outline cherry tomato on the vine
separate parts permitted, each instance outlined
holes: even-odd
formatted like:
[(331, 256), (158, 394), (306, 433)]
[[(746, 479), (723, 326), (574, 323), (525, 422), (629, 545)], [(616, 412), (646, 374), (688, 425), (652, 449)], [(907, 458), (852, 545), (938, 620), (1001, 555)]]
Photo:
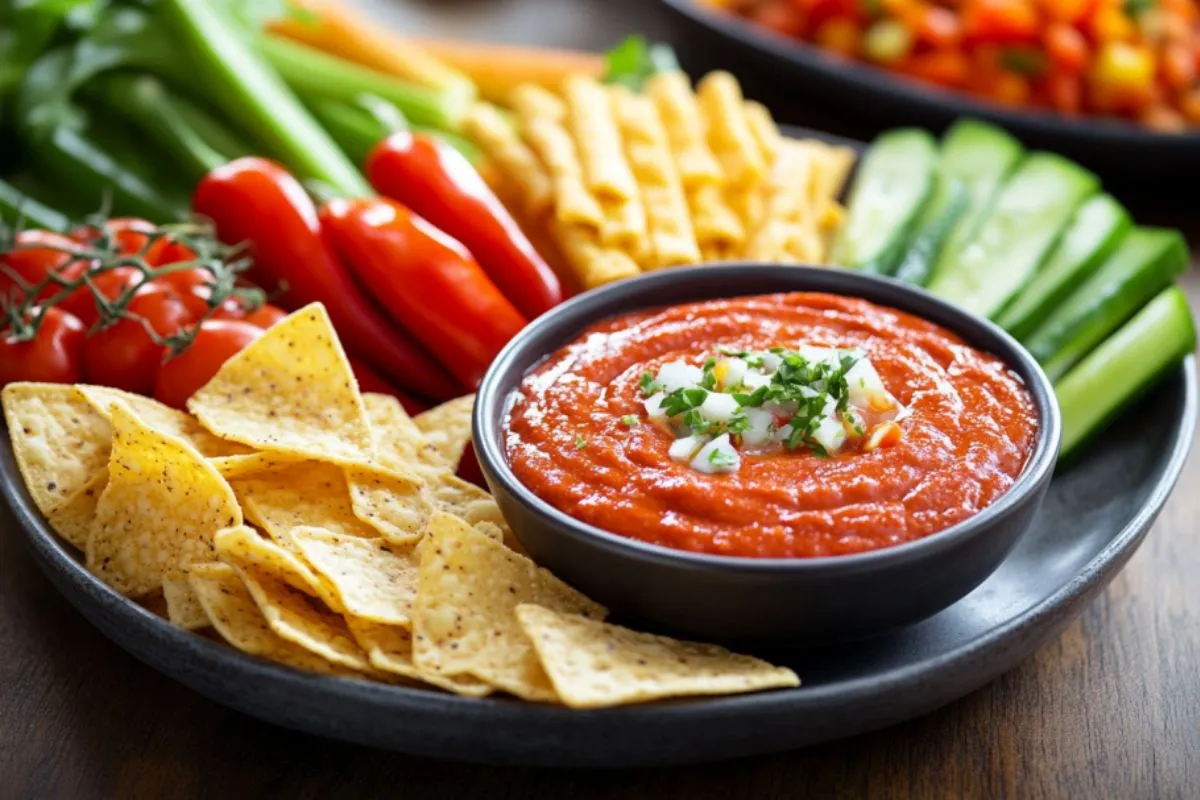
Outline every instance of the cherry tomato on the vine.
[(248, 310), (237, 297), (230, 297), (213, 314), (213, 319), (236, 319), (249, 322), (264, 330), (272, 326), (287, 316), (287, 312), (275, 306), (268, 304), (262, 304), (258, 309)]
[(139, 319), (123, 318), (87, 335), (83, 349), (85, 377), (89, 382), (147, 395), (153, 390), (159, 368), (166, 354), (166, 348), (154, 340), (146, 329), (146, 324), (162, 339), (181, 332), (197, 318), (170, 288), (151, 283), (139, 289), (128, 305), (127, 311)]
[[(85, 327), (77, 318), (57, 307), (47, 309), (34, 338), (28, 341), (18, 341), (10, 329), (0, 333), (0, 386), (19, 381), (30, 381), (60, 383), (77, 383), (82, 379), (81, 364), (81, 351), (85, 337)], [(34, 318), (39, 310), (34, 308), (29, 311), (28, 318)]]
[[(144, 276), (138, 269), (131, 267), (118, 267), (95, 275), (91, 279), (91, 284), (100, 295), (110, 302), (118, 298), (129, 289), (144, 282)], [(87, 285), (82, 285), (57, 305), (78, 317), (89, 329), (100, 317), (96, 304), (96, 296)]]
[(176, 293), (198, 318), (208, 310), (208, 300), (211, 295), (211, 288), (213, 281), (212, 273), (202, 268), (194, 267), (165, 274), (156, 278), (154, 282), (163, 284), (173, 289)]
[[(87, 262), (72, 256), (70, 251), (78, 251), (78, 246), (74, 241), (56, 233), (42, 230), (24, 230), (15, 235), (14, 248), (0, 255), (0, 306), (12, 302), (20, 302), (25, 299), (20, 282), (31, 288), (39, 284), (50, 274), (57, 273), (64, 281), (75, 281), (87, 268)], [(37, 295), (36, 300), (40, 302), (56, 294), (62, 287), (49, 283)]]
[(185, 408), (187, 400), (210, 380), (227, 360), (264, 334), (262, 328), (243, 320), (209, 319), (200, 323), (194, 339), (187, 348), (163, 362), (158, 372), (154, 387), (154, 397), (164, 404), (181, 409)]

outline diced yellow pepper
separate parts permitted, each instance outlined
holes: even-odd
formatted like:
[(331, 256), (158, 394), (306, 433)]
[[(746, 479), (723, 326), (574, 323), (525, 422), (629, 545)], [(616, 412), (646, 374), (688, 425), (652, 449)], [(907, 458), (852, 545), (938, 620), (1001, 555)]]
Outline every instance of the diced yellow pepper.
[(1122, 91), (1147, 89), (1152, 85), (1155, 77), (1155, 65), (1153, 55), (1146, 48), (1120, 41), (1113, 41), (1103, 45), (1092, 67), (1091, 80), (1098, 89)]

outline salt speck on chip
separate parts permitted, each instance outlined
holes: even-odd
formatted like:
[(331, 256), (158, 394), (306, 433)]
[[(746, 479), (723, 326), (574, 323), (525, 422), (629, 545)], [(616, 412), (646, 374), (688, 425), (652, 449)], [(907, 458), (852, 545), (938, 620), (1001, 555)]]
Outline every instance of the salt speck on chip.
[(354, 374), (322, 304), (311, 304), (291, 314), (223, 365), (211, 381), (194, 394), (187, 405), (207, 429), (219, 436), (259, 449), (298, 454), (308, 458), (342, 464), (370, 464), (373, 458), (371, 431)]

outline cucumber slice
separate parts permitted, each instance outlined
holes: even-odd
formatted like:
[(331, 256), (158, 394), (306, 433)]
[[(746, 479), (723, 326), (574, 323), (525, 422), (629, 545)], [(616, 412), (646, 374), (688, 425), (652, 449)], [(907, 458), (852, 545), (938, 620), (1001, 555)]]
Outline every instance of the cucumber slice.
[(1188, 249), (1181, 233), (1176, 230), (1139, 227), (1130, 232), (1111, 255), (1089, 279), (1081, 284), (1023, 343), (1039, 362), (1053, 381), (1062, 377), (1069, 369), (1187, 268), (1189, 263)]
[(999, 315), (996, 321), (1018, 339), (1028, 336), (1071, 294), (1072, 290), (1096, 271), (1133, 227), (1130, 216), (1116, 200), (1106, 194), (1093, 197), (1081, 207), (1045, 265)]
[(1196, 332), (1191, 312), (1184, 294), (1178, 287), (1170, 287), (1159, 294), (1129, 321), (1106, 340), (1056, 384), (1055, 390), (1062, 413), (1063, 425), (1060, 464), (1075, 455), (1081, 446), (1102, 430), (1130, 404), (1148, 391), (1180, 361), (1196, 348)]
[(938, 176), (934, 192), (917, 222), (914, 235), (895, 272), (897, 278), (916, 285), (924, 285), (929, 278), (936, 260), (947, 240), (966, 211), (969, 203), (969, 194), (965, 184), (956, 178), (942, 174)]
[(1100, 182), (1096, 176), (1074, 163), (1057, 155), (1039, 152), (1029, 156), (1003, 186), (993, 206), (970, 241), (952, 256), (953, 260), (931, 283), (930, 290), (965, 309), (989, 317), (996, 313), (1026, 282), (1042, 264), (1080, 203), (1098, 190)]
[(890, 274), (902, 254), (918, 217), (932, 192), (937, 161), (937, 147), (931, 135), (920, 129), (899, 129), (881, 135), (873, 144), (862, 162), (849, 199), (847, 219), (835, 243), (831, 256), (832, 263), (870, 272)]
[(967, 119), (958, 122), (947, 131), (942, 140), (940, 172), (942, 176), (962, 181), (968, 191), (968, 207), (948, 237), (934, 265), (932, 274), (937, 275), (956, 259), (951, 254), (956, 253), (973, 237), (981, 222), (990, 210), (1002, 184), (1024, 156), (1024, 148), (1015, 138), (999, 127), (976, 120)]

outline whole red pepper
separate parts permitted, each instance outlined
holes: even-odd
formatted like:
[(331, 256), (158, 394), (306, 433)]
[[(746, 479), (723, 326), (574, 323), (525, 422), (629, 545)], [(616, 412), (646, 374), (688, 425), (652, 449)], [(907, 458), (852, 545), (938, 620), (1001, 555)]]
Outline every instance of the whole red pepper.
[(506, 297), (528, 318), (536, 317), (562, 301), (563, 291), (559, 279), (538, 253), (508, 212), (467, 159), (457, 150), (437, 139), (407, 132), (396, 132), (376, 146), (367, 160), (367, 174), (377, 192), (400, 202), (463, 244)]
[(525, 319), (506, 299), (462, 245), (403, 206), (386, 198), (332, 200), (321, 211), (322, 230), (346, 264), (381, 303), (438, 357), (461, 382), (474, 390), (498, 350), (527, 323)]
[(280, 166), (263, 158), (245, 157), (211, 171), (198, 185), (192, 202), (196, 212), (212, 220), (221, 239), (228, 243), (249, 242), (255, 262), (251, 275), (267, 290), (287, 285), (279, 304), (291, 309), (322, 301), (347, 350), (367, 361), (394, 383), (422, 396), (441, 401), (462, 393), (448, 373), (359, 287), (321, 234), (316, 208), (298, 181)]

